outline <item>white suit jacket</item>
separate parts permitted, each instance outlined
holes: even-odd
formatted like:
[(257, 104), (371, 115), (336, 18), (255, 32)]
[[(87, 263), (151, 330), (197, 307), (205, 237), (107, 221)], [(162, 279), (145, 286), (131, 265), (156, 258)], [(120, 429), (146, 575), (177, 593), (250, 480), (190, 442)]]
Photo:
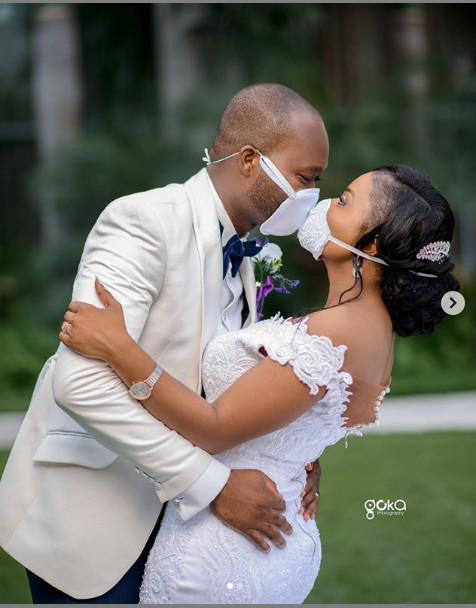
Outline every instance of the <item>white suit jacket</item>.
[[(126, 387), (106, 363), (78, 355), (61, 344), (57, 352), (46, 363), (37, 382), (31, 402), (0, 483), (0, 545), (22, 564), (54, 586), (78, 599), (98, 596), (112, 587), (136, 560), (149, 537), (164, 502), (185, 495), (177, 507), (186, 520), (211, 502), (227, 481), (229, 470), (214, 458), (159, 422), (128, 394)], [(205, 347), (215, 334), (219, 317), (223, 262), (219, 226), (207, 171), (203, 169), (184, 184), (174, 184), (117, 199), (106, 207), (88, 236), (74, 285), (72, 298), (101, 306), (94, 289), (95, 274), (123, 305), (128, 331), (160, 365), (198, 394), (201, 390), (201, 359)], [(240, 272), (250, 309), (246, 325), (255, 320), (255, 283), (249, 258), (244, 259)], [(200, 497), (186, 495), (189, 486), (199, 488)]]

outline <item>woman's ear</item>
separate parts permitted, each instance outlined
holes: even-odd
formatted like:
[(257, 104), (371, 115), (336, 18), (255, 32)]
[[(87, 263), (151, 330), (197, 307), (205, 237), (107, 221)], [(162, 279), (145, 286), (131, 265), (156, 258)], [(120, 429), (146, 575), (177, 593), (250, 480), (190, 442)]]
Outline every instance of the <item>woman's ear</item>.
[(369, 255), (371, 255), (375, 257), (378, 255), (377, 248), (377, 242), (378, 234), (372, 238), (372, 239), (366, 246), (362, 248), (362, 252), (363, 251)]

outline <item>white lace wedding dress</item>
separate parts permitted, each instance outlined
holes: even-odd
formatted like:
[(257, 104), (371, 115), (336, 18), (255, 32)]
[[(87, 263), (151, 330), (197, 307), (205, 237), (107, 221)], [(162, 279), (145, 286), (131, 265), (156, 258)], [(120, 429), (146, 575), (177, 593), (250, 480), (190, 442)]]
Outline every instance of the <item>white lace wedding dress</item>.
[[(226, 604), (272, 603), (289, 604), (302, 603), (312, 589), (321, 563), (321, 542), (315, 520), (305, 521), (298, 511), (306, 478), (305, 465), (319, 457), (327, 446), (335, 443), (348, 434), (362, 435), (362, 425), (346, 428), (342, 426), (348, 418), (342, 416), (349, 396), (353, 376), (341, 369), (347, 347), (343, 345), (335, 347), (327, 337), (307, 334), (306, 318), (296, 324), (277, 315), (241, 330), (221, 335), (209, 343), (203, 357), (203, 382), (208, 401), (213, 401), (244, 373), (265, 357), (258, 351), (263, 346), (269, 357), (282, 364), (290, 362), (297, 377), (309, 387), (311, 394), (317, 394), (320, 386), (327, 386), (327, 393), (310, 410), (286, 427), (246, 442), (215, 457), (233, 469), (258, 468), (275, 481), (287, 504), (285, 516), (293, 527), (293, 535), (286, 536), (287, 548), (278, 550), (270, 541), (271, 551), (267, 554), (256, 548), (250, 540), (224, 524), (207, 508), (189, 520), (184, 522), (175, 508), (167, 508), (160, 530), (147, 562), (139, 602), (151, 604), (178, 603), (203, 603)], [(256, 394), (256, 408), (261, 397)]]

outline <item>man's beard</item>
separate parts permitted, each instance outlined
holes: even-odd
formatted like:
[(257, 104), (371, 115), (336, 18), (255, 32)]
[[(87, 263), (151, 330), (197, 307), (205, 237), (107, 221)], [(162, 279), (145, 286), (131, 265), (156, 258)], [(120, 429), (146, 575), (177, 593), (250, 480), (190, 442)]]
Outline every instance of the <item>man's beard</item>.
[[(263, 218), (263, 221), (269, 218), (277, 209), (283, 201), (279, 201), (276, 195), (272, 191), (272, 186), (275, 184), (270, 184), (270, 178), (263, 173), (261, 173), (258, 177), (253, 185), (248, 189), (247, 193), (248, 199), (256, 210), (260, 213)], [(279, 191), (279, 187), (275, 186), (276, 190)]]

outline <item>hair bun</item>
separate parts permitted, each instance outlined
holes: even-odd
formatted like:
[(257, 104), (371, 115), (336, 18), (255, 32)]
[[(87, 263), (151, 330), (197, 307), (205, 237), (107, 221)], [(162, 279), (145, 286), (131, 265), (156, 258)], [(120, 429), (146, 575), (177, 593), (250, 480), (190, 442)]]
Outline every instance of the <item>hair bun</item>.
[(446, 270), (436, 278), (428, 278), (415, 275), (402, 268), (384, 267), (382, 277), (382, 298), (388, 309), (396, 332), (399, 336), (407, 337), (413, 334), (428, 335), (432, 333), (437, 325), (446, 315), (441, 306), (441, 300), (444, 294), (450, 291), (460, 291), (460, 283), (453, 275), (450, 270)]

